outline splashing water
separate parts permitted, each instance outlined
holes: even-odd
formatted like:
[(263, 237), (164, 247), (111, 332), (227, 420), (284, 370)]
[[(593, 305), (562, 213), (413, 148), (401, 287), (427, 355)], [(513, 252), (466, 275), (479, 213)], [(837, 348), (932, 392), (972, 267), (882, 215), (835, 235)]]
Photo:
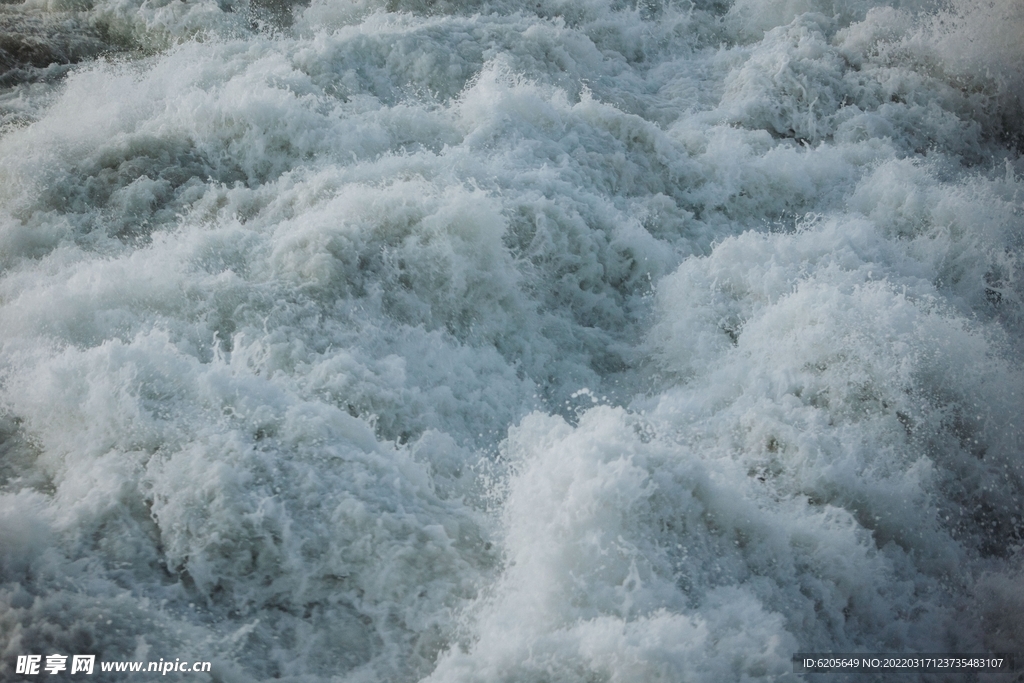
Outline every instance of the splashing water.
[(181, 681), (792, 681), (793, 652), (1024, 652), (1024, 432), (1024, 7), (1017, 0), (873, 3), (868, 0), (643, 0), (313, 0), (305, 5), (253, 0), (32, 0), (0, 7), (0, 679), (12, 678), (17, 654), (95, 653), (98, 660), (212, 660), (213, 670)]

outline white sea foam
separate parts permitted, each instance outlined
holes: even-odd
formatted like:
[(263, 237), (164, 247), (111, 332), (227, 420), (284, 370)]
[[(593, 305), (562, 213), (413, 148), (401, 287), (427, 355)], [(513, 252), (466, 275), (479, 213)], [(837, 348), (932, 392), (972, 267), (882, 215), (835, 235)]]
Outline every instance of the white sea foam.
[(788, 680), (794, 651), (1012, 652), (1022, 649), (1024, 442), (1024, 317), (1022, 313), (1024, 20), (1019, 3), (758, 1), (629, 4), (602, 0), (255, 2), (30, 2), (5, 8), (0, 136), (0, 677), (11, 676), (17, 654), (96, 654), (100, 661), (183, 657), (214, 662), (208, 681), (689, 681)]

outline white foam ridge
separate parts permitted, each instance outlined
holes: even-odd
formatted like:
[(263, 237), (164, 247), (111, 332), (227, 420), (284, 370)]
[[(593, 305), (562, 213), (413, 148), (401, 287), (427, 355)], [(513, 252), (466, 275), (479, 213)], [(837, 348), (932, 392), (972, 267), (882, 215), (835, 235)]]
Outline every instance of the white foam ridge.
[[(98, 660), (211, 660), (211, 672), (178, 675), (189, 681), (524, 683), (795, 681), (794, 652), (1024, 652), (1024, 142), (1024, 6), (1017, 0), (538, 0), (158, 0), (32, 0), (0, 6), (0, 680), (12, 679), (17, 654), (95, 654)], [(963, 680), (909, 673), (900, 680)], [(96, 669), (96, 681), (125, 679)]]

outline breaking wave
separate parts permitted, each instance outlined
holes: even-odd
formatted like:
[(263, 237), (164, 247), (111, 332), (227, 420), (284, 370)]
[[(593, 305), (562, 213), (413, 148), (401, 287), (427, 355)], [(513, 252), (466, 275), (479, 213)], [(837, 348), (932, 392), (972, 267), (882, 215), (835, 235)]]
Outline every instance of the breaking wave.
[(190, 681), (787, 681), (793, 652), (1024, 652), (1024, 431), (1024, 7), (1017, 0), (873, 3), (868, 0), (465, 0), (29, 0), (0, 6), (0, 679), (12, 676), (17, 654), (95, 654), (99, 660), (212, 660), (212, 673), (180, 675)]

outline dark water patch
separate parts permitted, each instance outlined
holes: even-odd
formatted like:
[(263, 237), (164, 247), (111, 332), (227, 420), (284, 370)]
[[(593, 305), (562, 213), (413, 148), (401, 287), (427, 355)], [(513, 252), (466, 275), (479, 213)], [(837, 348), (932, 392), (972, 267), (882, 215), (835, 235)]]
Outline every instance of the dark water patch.
[(0, 87), (9, 87), (20, 82), (29, 82), (53, 76), (56, 72), (48, 67), (73, 64), (92, 58), (110, 50), (110, 46), (99, 31), (74, 13), (42, 13), (15, 7), (0, 5)]

